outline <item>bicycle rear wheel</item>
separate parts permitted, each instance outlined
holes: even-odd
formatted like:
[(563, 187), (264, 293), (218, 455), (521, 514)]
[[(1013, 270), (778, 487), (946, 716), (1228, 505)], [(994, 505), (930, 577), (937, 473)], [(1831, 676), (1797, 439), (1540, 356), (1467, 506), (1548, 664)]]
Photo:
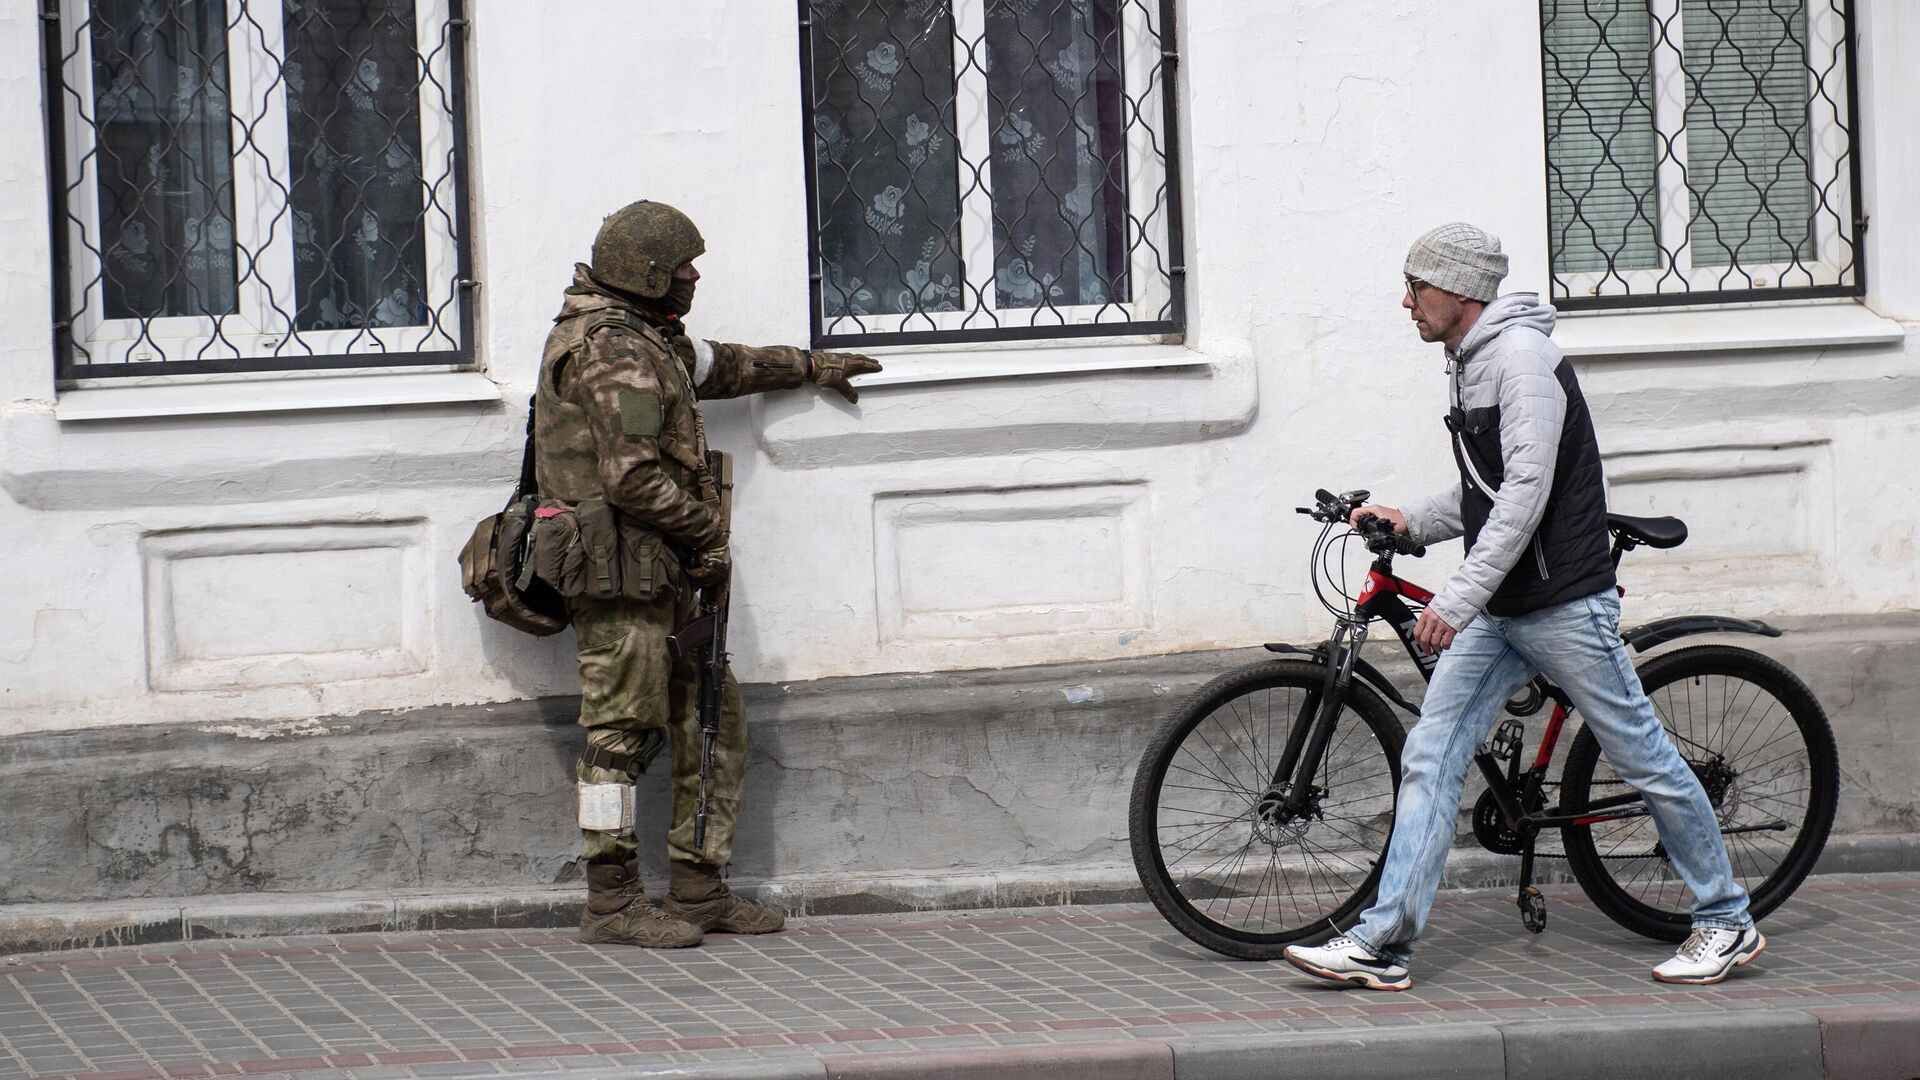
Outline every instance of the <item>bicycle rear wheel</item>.
[(1319, 769), (1310, 813), (1288, 821), (1276, 809), (1274, 773), (1290, 732), (1299, 724), (1310, 727), (1318, 710), (1325, 670), (1319, 663), (1277, 659), (1229, 672), (1202, 687), (1161, 724), (1136, 771), (1130, 806), (1130, 841), (1136, 867), (1149, 898), (1178, 931), (1210, 950), (1241, 959), (1274, 959), (1288, 943), (1330, 936), (1368, 904), (1374, 895), (1392, 826), (1404, 732), (1384, 701), (1363, 683), (1352, 686)]
[[(1828, 719), (1809, 689), (1780, 663), (1748, 649), (1705, 644), (1661, 655), (1639, 668), (1640, 679), (1668, 733), (1703, 784), (1716, 811), (1735, 876), (1750, 893), (1750, 912), (1756, 920), (1777, 908), (1810, 873), (1831, 828), (1838, 797), (1837, 754)], [(1639, 816), (1562, 829), (1570, 869), (1600, 910), (1622, 926), (1655, 939), (1679, 941), (1691, 930), (1690, 894), (1668, 862), (1651, 817)], [(1591, 731), (1583, 727), (1571, 745), (1562, 778), (1563, 808), (1576, 815), (1593, 800), (1632, 792), (1605, 761)]]

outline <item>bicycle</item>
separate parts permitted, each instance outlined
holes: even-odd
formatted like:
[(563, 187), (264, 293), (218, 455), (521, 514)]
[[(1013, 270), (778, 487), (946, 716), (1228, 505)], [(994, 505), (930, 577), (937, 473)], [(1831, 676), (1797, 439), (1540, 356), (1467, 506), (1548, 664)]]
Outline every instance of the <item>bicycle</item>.
[[(1297, 509), (1324, 524), (1310, 559), (1315, 593), (1336, 619), (1333, 632), (1315, 647), (1272, 642), (1264, 648), (1287, 656), (1238, 667), (1198, 689), (1159, 725), (1136, 772), (1130, 802), (1130, 844), (1148, 897), (1175, 928), (1199, 945), (1236, 959), (1275, 959), (1287, 944), (1325, 940), (1350, 924), (1375, 896), (1392, 825), (1404, 732), (1393, 708), (1417, 718), (1419, 711), (1361, 651), (1373, 621), (1390, 625), (1425, 680), (1439, 660), (1416, 645), (1411, 632), (1431, 593), (1393, 573), (1394, 556), (1420, 557), (1426, 550), (1371, 514), (1347, 524), (1369, 492), (1320, 492), (1314, 506)], [(1659, 654), (1636, 667), (1667, 731), (1707, 791), (1755, 919), (1776, 909), (1809, 874), (1831, 828), (1838, 794), (1837, 753), (1826, 714), (1805, 684), (1777, 661), (1737, 645), (1697, 644)], [(1472, 813), (1473, 834), (1486, 850), (1521, 857), (1516, 903), (1527, 931), (1545, 931), (1546, 900), (1533, 881), (1536, 859), (1562, 856), (1594, 905), (1622, 927), (1655, 939), (1678, 942), (1691, 930), (1687, 891), (1670, 869), (1640, 795), (1613, 774), (1585, 726), (1574, 735), (1557, 782), (1546, 779), (1573, 703), (1562, 690), (1538, 675), (1508, 700), (1502, 720), (1474, 757), (1486, 786)], [(1687, 614), (1632, 627), (1621, 636), (1636, 653), (1701, 633), (1782, 636), (1764, 621)], [(1608, 515), (1614, 565), (1634, 547), (1673, 548), (1688, 536), (1681, 520)], [(1359, 595), (1345, 588), (1345, 546), (1357, 538), (1374, 557)], [(1532, 763), (1523, 767), (1524, 724), (1549, 704), (1553, 706)], [(1558, 829), (1562, 852), (1536, 850), (1541, 835)]]

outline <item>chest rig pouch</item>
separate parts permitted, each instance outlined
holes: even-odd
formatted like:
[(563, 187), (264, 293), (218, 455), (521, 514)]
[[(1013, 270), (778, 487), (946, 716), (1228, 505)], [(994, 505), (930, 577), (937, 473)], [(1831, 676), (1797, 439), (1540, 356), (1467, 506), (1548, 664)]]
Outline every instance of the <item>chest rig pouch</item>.
[(551, 503), (537, 509), (532, 542), (533, 554), (525, 572), (549, 586), (563, 598), (652, 600), (677, 586), (677, 572), (672, 550), (659, 534), (626, 518), (615, 507), (600, 499), (588, 499), (572, 507)]
[[(563, 599), (626, 599), (650, 601), (677, 587), (678, 563), (670, 546), (657, 532), (627, 517), (604, 499), (595, 497), (572, 502), (546, 499), (532, 515), (530, 556), (523, 566), (522, 581), (542, 584)], [(553, 378), (596, 330), (615, 325), (646, 338), (656, 351), (671, 356), (673, 352), (656, 330), (616, 309), (605, 309), (583, 316), (563, 344), (564, 358), (556, 358)], [(674, 464), (684, 464), (664, 440), (661, 450)], [(557, 394), (557, 387), (547, 385), (542, 389)]]

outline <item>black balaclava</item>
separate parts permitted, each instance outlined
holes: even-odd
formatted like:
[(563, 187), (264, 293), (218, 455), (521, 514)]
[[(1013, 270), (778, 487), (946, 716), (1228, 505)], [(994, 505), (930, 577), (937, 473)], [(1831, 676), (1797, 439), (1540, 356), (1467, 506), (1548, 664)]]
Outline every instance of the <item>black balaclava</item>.
[(693, 301), (697, 283), (696, 281), (676, 277), (671, 280), (667, 293), (659, 299), (653, 302), (654, 306), (664, 314), (677, 318), (684, 317), (690, 310)]

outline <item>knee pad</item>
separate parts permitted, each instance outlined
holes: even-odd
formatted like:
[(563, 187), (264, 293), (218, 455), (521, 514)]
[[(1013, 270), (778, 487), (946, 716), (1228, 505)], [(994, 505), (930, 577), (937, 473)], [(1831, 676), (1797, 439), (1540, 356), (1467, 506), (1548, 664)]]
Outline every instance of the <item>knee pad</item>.
[(592, 782), (581, 780), (576, 783), (577, 823), (582, 830), (626, 835), (633, 831), (635, 811), (635, 785), (627, 782), (609, 781)]

